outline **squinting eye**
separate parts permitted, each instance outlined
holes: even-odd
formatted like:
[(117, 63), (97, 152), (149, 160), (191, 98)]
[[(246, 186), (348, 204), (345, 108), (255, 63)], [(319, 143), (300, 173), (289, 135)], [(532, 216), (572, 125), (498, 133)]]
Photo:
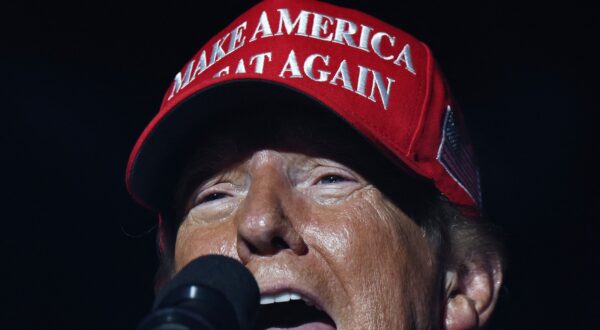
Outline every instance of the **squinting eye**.
[(197, 205), (205, 203), (216, 200), (227, 197), (228, 195), (224, 193), (216, 192), (214, 193), (212, 193), (205, 196), (196, 203)]
[(323, 177), (319, 180), (319, 184), (333, 184), (347, 181), (349, 180), (345, 178), (337, 175), (328, 175)]

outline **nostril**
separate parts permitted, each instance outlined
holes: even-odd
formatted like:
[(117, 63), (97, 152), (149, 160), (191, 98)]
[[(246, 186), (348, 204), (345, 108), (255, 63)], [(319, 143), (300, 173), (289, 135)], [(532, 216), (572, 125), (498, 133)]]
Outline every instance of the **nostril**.
[(257, 254), (259, 250), (258, 249), (256, 246), (251, 243), (247, 241), (246, 240), (246, 244), (245, 244), (251, 254)]
[(274, 237), (271, 241), (271, 245), (278, 250), (290, 248), (288, 244), (280, 237)]

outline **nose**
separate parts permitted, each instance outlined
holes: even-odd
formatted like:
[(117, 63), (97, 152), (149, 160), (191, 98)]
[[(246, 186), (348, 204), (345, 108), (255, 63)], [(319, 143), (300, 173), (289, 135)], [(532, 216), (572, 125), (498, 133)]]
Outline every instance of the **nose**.
[(308, 248), (303, 239), (294, 226), (298, 224), (297, 220), (298, 214), (294, 210), (299, 206), (293, 204), (298, 202), (293, 195), (292, 187), (281, 171), (272, 168), (262, 170), (260, 174), (254, 175), (248, 192), (236, 215), (237, 235), (237, 252), (242, 262), (246, 264), (254, 258), (261, 257), (269, 257), (285, 251), (300, 255), (308, 253)]

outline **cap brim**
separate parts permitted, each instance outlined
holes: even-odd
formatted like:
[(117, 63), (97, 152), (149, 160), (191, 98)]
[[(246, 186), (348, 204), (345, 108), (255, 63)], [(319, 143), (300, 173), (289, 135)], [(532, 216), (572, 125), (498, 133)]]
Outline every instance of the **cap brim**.
[(265, 80), (241, 79), (221, 83), (197, 92), (162, 116), (157, 116), (147, 128), (131, 154), (127, 174), (127, 186), (129, 191), (136, 200), (148, 208), (157, 211), (163, 210), (172, 199), (176, 183), (185, 162), (197, 142), (197, 137), (213, 125), (215, 116), (226, 116), (235, 111), (260, 111), (268, 108), (279, 107), (283, 104), (301, 100), (336, 115), (340, 120), (349, 125), (343, 118), (316, 99), (292, 87)]

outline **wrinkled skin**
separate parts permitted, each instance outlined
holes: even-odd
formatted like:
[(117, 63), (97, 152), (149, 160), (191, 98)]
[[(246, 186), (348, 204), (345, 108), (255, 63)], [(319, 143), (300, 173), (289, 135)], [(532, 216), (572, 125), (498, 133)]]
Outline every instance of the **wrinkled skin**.
[(274, 293), (289, 289), (311, 296), (332, 317), (338, 329), (424, 329), (437, 328), (439, 324), (437, 273), (434, 251), (421, 228), (375, 186), (349, 166), (333, 160), (296, 151), (261, 148), (248, 153), (246, 157), (205, 178), (192, 191), (186, 199), (184, 217), (177, 234), (175, 250), (175, 267), (177, 271), (197, 257), (208, 254), (223, 254), (240, 260), (255, 276), (262, 293)]
[(304, 97), (281, 92), (269, 95), (271, 106), (265, 107), (260, 100), (231, 98), (234, 116), (220, 109), (219, 116), (206, 121), (210, 125), (198, 129), (198, 135), (190, 138), (189, 157), (179, 178), (175, 201), (175, 216), (178, 220), (174, 250), (174, 272), (178, 270), (197, 257), (209, 254), (222, 254), (238, 259), (254, 274), (262, 294), (275, 294), (284, 291), (294, 291), (315, 301), (335, 322), (337, 329), (349, 330), (366, 329), (437, 329), (443, 326), (444, 301), (441, 280), (443, 276), (432, 244), (422, 229), (408, 214), (421, 214), (435, 189), (407, 174), (331, 113), (318, 108)]

